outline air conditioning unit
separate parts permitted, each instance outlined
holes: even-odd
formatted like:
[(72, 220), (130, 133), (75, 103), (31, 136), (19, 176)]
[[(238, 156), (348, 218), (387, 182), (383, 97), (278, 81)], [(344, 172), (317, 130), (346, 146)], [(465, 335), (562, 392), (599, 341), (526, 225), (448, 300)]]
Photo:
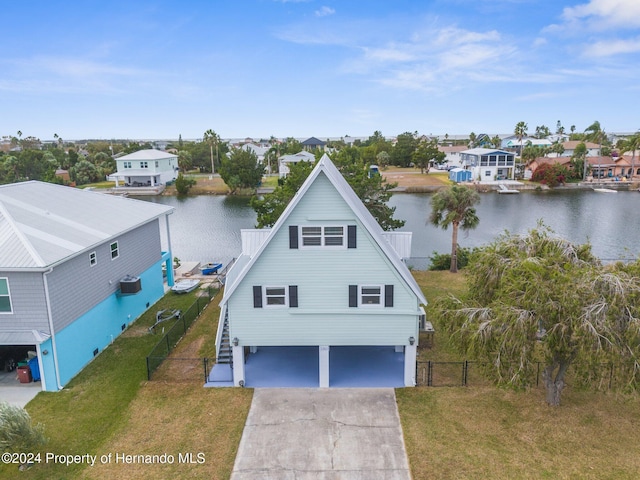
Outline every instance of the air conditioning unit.
[(120, 280), (120, 288), (121, 294), (126, 295), (134, 294), (138, 293), (141, 289), (141, 278), (129, 275), (128, 275), (124, 277), (124, 278)]
[(419, 315), (419, 321), (418, 319), (419, 325), (419, 330), (421, 331), (425, 331), (426, 329), (426, 314), (423, 314)]

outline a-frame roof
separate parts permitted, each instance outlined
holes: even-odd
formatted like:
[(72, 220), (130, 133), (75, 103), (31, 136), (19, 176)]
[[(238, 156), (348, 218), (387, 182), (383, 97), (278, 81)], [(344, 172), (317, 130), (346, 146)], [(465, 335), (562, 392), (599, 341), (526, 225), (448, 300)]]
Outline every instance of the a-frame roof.
[(233, 281), (226, 285), (224, 296), (221, 303), (226, 302), (263, 252), (272, 239), (277, 235), (282, 226), (320, 174), (324, 174), (364, 226), (394, 268), (416, 296), (421, 304), (427, 304), (427, 300), (411, 273), (390, 244), (383, 238), (383, 230), (326, 154), (319, 161), (301, 187), (285, 209), (258, 250), (248, 261), (241, 262), (237, 265), (242, 268), (238, 275), (233, 277)]

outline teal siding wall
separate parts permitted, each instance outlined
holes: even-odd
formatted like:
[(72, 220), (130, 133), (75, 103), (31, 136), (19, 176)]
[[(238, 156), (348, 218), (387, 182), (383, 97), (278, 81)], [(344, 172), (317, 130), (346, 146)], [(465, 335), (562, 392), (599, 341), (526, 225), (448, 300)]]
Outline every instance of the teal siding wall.
[[(122, 331), (121, 326), (130, 324), (163, 296), (164, 292), (160, 261), (140, 275), (142, 290), (134, 295), (120, 295), (115, 293), (78, 318), (56, 334), (56, 341), (58, 365), (60, 376), (60, 383), (63, 387), (94, 358), (93, 351), (97, 348), (100, 352), (110, 344)], [(50, 353), (43, 358), (44, 365), (43, 372), (46, 376), (46, 384), (48, 392), (57, 390), (52, 355)], [(40, 348), (52, 351), (51, 340), (47, 340)]]
[[(406, 345), (410, 336), (418, 337), (417, 323), (418, 307), (417, 299), (342, 198), (324, 174), (320, 174), (257, 261), (229, 300), (230, 328), (231, 338), (236, 337), (245, 345)], [(289, 249), (289, 225), (357, 225), (357, 249)], [(394, 285), (394, 307), (380, 307), (349, 308), (349, 285)], [(298, 285), (298, 308), (253, 307), (253, 285), (266, 286)]]

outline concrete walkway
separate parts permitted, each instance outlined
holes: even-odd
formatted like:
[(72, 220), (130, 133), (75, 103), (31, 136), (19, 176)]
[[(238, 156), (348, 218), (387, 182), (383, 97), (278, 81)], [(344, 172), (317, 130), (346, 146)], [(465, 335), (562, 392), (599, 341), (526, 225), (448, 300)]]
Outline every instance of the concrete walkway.
[(265, 388), (256, 389), (230, 479), (235, 480), (273, 479), (280, 480), (296, 479), (407, 480), (411, 478), (393, 389), (364, 389)]

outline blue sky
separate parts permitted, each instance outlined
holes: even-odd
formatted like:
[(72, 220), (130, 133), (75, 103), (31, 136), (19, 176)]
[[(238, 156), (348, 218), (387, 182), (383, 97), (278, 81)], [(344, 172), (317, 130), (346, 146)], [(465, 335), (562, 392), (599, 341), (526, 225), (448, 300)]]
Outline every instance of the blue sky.
[(0, 59), (0, 136), (21, 133), (47, 140), (56, 133), (65, 139), (100, 138), (198, 138), (210, 127), (224, 138), (368, 136), (377, 130), (390, 137), (410, 130), (425, 134), (511, 133), (518, 121), (526, 121), (532, 133), (539, 124), (555, 129), (557, 120), (581, 132), (597, 119), (607, 132), (640, 130), (640, 0), (542, 0), (332, 1), (328, 0), (146, 1), (38, 1), (3, 2)]

